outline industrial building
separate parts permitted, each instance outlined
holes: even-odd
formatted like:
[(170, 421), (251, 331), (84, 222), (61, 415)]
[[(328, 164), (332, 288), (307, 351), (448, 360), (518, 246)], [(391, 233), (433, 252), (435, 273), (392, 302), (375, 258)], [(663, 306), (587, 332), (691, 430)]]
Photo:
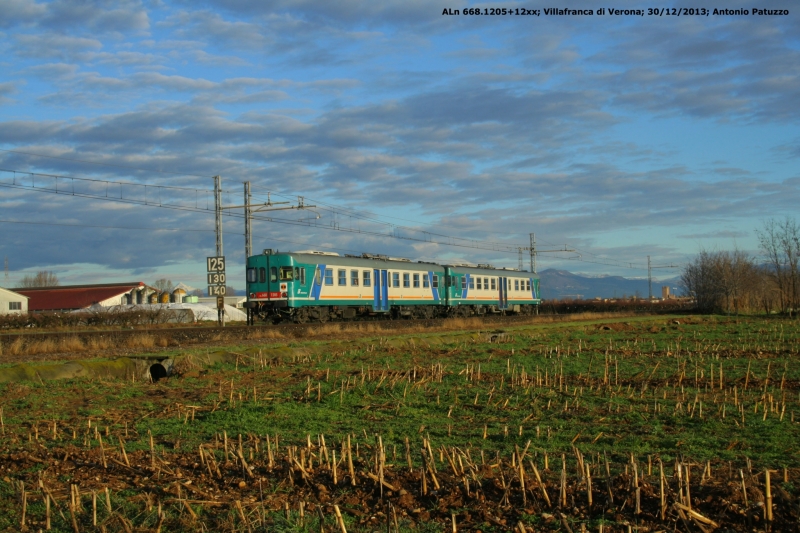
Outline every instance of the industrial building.
[(27, 310), (31, 312), (66, 311), (85, 309), (94, 306), (110, 307), (111, 306), (150, 303), (158, 294), (158, 290), (147, 285), (143, 282), (62, 286), (14, 289), (14, 291), (27, 298)]
[(6, 289), (0, 287), (0, 315), (7, 314), (28, 314), (28, 302), (29, 298), (21, 293)]

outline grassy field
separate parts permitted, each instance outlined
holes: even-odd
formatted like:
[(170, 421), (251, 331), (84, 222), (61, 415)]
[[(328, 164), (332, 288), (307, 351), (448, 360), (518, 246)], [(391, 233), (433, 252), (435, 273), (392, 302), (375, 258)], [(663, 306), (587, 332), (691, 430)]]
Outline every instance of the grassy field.
[(797, 530), (800, 463), (800, 370), (798, 363), (798, 321), (752, 318), (675, 316), (630, 318), (508, 327), (382, 337), (355, 329), (350, 339), (225, 347), (228, 362), (207, 366), (208, 349), (181, 350), (176, 374), (157, 383), (115, 380), (70, 380), (2, 384), (2, 434), (0, 438), (0, 529), (12, 531), (29, 528), (59, 531), (350, 531), (576, 531), (681, 530)]

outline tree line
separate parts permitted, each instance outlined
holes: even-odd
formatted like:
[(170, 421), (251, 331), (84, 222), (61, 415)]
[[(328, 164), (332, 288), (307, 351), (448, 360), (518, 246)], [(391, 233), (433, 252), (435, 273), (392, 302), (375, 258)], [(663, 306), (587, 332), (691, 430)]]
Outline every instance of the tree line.
[(769, 314), (776, 312), (793, 315), (800, 306), (800, 272), (797, 267), (800, 256), (800, 226), (795, 219), (788, 217), (782, 220), (771, 219), (764, 222), (763, 227), (756, 231), (762, 256), (754, 257), (739, 249), (720, 251), (701, 250), (694, 260), (685, 266), (681, 275), (681, 282), (687, 294), (695, 299), (698, 310), (705, 312), (720, 312), (733, 313), (758, 311)]

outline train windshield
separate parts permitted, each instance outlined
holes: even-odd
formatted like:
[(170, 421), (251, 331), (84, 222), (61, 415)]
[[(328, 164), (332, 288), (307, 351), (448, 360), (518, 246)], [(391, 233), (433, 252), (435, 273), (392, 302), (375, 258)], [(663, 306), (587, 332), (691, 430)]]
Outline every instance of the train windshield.
[(294, 274), (294, 267), (280, 267), (280, 281), (291, 281), (295, 279)]

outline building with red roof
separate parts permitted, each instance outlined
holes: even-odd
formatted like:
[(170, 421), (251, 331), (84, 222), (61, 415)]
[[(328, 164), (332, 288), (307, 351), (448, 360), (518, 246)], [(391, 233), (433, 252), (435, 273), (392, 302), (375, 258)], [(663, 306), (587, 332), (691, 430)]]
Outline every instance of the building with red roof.
[(64, 311), (84, 309), (97, 305), (105, 307), (121, 305), (148, 303), (151, 294), (159, 294), (156, 289), (147, 285), (143, 282), (122, 283), (25, 288), (14, 289), (15, 292), (28, 297), (28, 312)]

